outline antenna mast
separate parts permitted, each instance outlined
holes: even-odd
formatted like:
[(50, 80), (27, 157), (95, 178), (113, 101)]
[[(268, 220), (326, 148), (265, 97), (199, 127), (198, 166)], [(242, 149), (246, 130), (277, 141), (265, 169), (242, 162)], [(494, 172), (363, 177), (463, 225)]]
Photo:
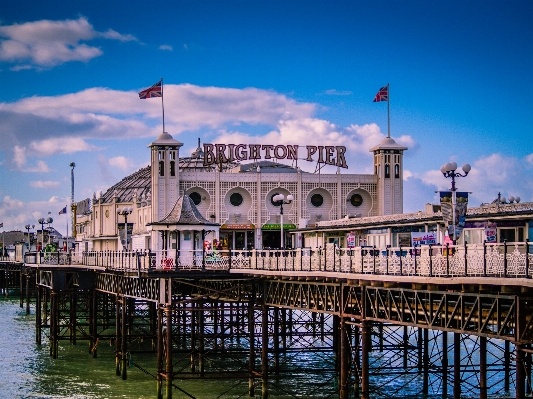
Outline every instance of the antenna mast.
[[(76, 236), (76, 206), (74, 202), (74, 170), (75, 166), (76, 166), (74, 162), (71, 162), (69, 166), (71, 167), (71, 213), (72, 225), (71, 230), (72, 228), (72, 234), (75, 239)], [(67, 233), (67, 238), (68, 236), (68, 231)]]

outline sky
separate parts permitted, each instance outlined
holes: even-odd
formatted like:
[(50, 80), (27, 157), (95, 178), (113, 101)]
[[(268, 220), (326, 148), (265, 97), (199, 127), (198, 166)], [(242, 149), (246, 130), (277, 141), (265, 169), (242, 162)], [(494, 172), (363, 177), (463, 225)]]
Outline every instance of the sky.
[[(164, 78), (164, 129), (183, 145), (180, 156), (189, 156), (201, 138), (202, 143), (236, 143), (346, 146), (347, 169), (340, 173), (372, 174), (372, 148), (387, 136), (387, 106), (390, 106), (390, 136), (408, 149), (404, 154), (404, 212), (423, 210), (426, 203), (438, 203), (437, 190), (449, 190), (452, 182), (440, 173), (443, 163), (471, 164), (471, 173), (456, 180), (457, 190), (470, 192), (470, 207), (493, 201), (498, 195), (520, 197), (522, 202), (533, 201), (533, 78), (533, 1), (514, 1), (318, 0), (112, 1), (0, 0), (0, 220), (5, 231), (21, 230), (51, 213), (54, 228), (65, 234), (68, 216), (57, 214), (71, 199), (71, 162), (75, 162), (75, 202), (92, 196), (95, 191), (104, 190), (150, 162), (149, 145), (162, 131), (162, 105), (160, 99), (139, 100), (138, 93)], [(390, 102), (372, 102), (378, 89), (390, 84)], [(315, 164), (299, 161), (300, 168), (314, 173)], [(335, 173), (335, 169), (324, 169), (323, 173)]]

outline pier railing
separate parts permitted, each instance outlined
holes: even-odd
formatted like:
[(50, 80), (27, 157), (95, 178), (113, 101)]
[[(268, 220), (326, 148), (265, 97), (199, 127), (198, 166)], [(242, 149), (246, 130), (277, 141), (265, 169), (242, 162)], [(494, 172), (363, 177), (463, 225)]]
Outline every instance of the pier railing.
[(533, 278), (533, 245), (527, 242), (470, 244), (460, 245), (425, 245), (418, 247), (389, 247), (384, 248), (368, 247), (340, 248), (330, 243), (322, 248), (302, 248), (286, 250), (269, 250), (219, 251), (209, 252), (201, 250), (121, 251), (89, 251), (78, 254), (56, 253), (28, 253), (25, 257), (25, 263), (46, 264), (78, 264), (120, 271), (227, 271), (231, 269), (258, 270), (288, 272), (324, 272), (410, 276), (445, 277), (471, 276), (476, 277), (514, 277)]

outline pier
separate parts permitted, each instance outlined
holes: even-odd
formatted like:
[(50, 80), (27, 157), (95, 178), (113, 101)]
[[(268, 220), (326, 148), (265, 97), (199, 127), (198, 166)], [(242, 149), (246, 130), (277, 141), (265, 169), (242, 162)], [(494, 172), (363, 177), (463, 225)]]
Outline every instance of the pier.
[[(153, 397), (170, 399), (174, 395), (198, 397), (180, 387), (180, 382), (189, 379), (233, 379), (242, 397), (334, 397), (343, 398), (420, 397), (465, 398), (513, 397), (519, 399), (531, 397), (531, 361), (533, 337), (533, 255), (530, 242), (451, 246), (337, 248), (333, 245), (313, 249), (229, 251), (214, 253), (202, 251), (87, 252), (74, 255), (27, 253), (23, 264), (1, 263), (0, 280), (4, 293), (19, 287), (21, 302), (30, 313), (30, 302), (36, 311), (36, 344), (42, 344), (43, 335), (47, 336), (52, 357), (57, 359), (59, 344), (88, 343), (88, 356), (98, 357), (98, 346), (104, 342), (115, 346), (116, 360), (113, 368), (118, 378), (128, 379), (128, 367), (135, 366), (135, 353), (153, 352), (153, 365), (142, 369), (158, 382)], [(290, 389), (278, 382), (286, 375), (294, 375)], [(313, 356), (321, 358), (319, 370)]]

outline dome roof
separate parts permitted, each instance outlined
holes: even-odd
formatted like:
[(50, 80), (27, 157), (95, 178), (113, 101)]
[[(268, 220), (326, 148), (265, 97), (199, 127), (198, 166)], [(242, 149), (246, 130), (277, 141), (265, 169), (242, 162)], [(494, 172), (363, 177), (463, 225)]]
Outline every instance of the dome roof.
[(395, 142), (395, 140), (390, 137), (386, 137), (376, 146), (370, 149), (369, 151), (372, 152), (379, 150), (385, 149), (396, 150), (407, 150), (408, 148), (404, 146), (400, 145)]
[(169, 146), (176, 146), (180, 147), (184, 144), (174, 139), (173, 138), (169, 133), (165, 132), (163, 132), (157, 137), (155, 141), (154, 141), (148, 146), (158, 146), (162, 145)]

